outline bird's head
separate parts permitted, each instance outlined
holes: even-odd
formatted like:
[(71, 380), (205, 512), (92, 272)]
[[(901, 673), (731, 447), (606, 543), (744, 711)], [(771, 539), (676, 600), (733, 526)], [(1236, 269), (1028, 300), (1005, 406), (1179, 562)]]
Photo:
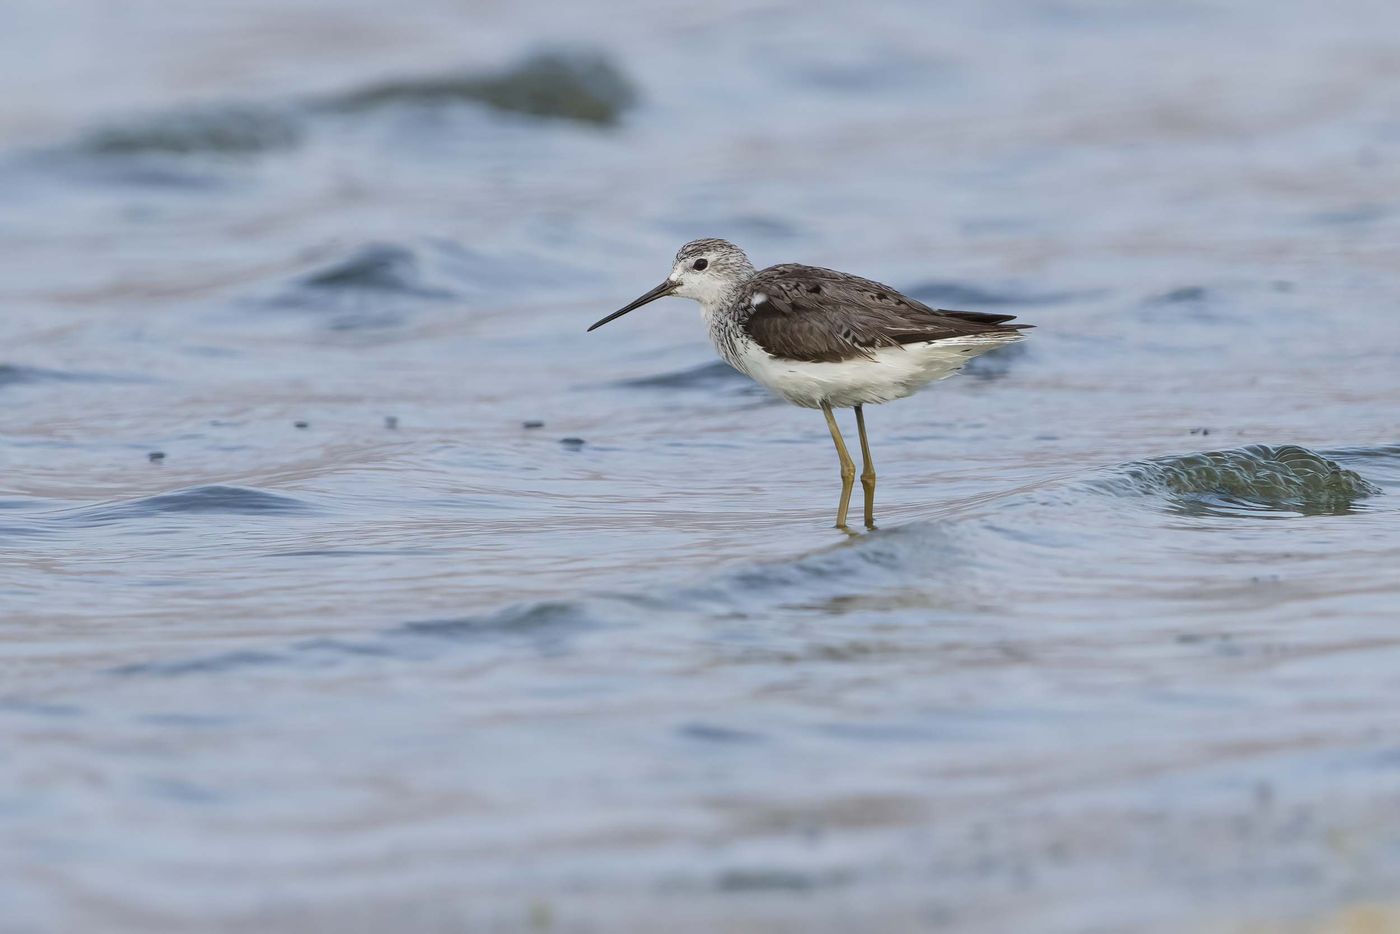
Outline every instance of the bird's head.
[(690, 241), (678, 251), (671, 273), (662, 283), (622, 308), (592, 325), (590, 331), (610, 321), (657, 299), (672, 295), (694, 299), (704, 305), (716, 304), (755, 273), (754, 267), (741, 248), (725, 240), (708, 238)]

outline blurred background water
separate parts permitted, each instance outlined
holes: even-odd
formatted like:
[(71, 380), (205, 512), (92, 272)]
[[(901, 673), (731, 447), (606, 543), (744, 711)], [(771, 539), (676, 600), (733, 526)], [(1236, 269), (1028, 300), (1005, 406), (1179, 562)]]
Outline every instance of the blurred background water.
[[(1400, 8), (1382, 2), (1105, 2), (1082, 0), (508, 4), (479, 0), (10, 0), (0, 18), (0, 812), (0, 931), (1130, 931), (1389, 931), (1400, 879), (1400, 314)], [(1013, 313), (1038, 326), (1029, 340), (914, 399), (869, 411), (884, 529), (850, 541), (831, 529), (837, 467), (821, 418), (770, 399), (715, 361), (691, 304), (664, 302), (586, 337), (583, 328), (660, 280), (677, 245), (699, 235), (733, 238), (760, 264), (802, 260), (871, 275), (937, 305)]]

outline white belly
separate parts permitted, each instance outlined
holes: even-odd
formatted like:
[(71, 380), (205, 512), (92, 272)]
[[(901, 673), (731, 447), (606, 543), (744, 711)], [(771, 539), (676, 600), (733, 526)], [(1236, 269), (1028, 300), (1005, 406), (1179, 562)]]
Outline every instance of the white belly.
[(881, 403), (908, 396), (930, 382), (951, 376), (975, 356), (1016, 341), (1021, 335), (1003, 333), (992, 337), (980, 335), (880, 348), (870, 357), (827, 363), (802, 362), (773, 357), (752, 341), (746, 340), (741, 343), (735, 366), (764, 386), (793, 403), (804, 407), (817, 408), (824, 402), (837, 408)]

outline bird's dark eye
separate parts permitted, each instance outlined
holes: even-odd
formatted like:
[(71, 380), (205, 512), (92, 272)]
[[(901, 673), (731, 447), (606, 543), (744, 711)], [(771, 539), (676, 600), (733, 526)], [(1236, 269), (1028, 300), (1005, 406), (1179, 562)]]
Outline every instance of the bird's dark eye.
[(706, 269), (708, 265), (708, 260), (704, 258), (696, 260), (692, 265), (693, 270), (700, 271)]

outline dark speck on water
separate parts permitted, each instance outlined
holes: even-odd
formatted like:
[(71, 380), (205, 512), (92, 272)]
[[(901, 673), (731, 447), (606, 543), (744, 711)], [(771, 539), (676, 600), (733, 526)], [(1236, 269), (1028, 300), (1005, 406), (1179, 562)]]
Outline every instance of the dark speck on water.
[(148, 154), (249, 156), (270, 153), (301, 145), (312, 131), (311, 122), (319, 116), (351, 114), (390, 107), (473, 104), (535, 117), (562, 119), (601, 125), (613, 125), (636, 103), (637, 93), (630, 80), (607, 57), (585, 50), (538, 52), (495, 72), (455, 71), (423, 77), (388, 81), (341, 93), (282, 104), (224, 104), (173, 111), (104, 126), (87, 133), (78, 148), (95, 155), (128, 156)]
[[(1044, 0), (672, 4), (302, 0), (189, 3), (6, 3), (0, 37), (0, 590), (0, 932), (179, 932), (484, 931), (1044, 934), (1400, 931), (1395, 702), (1400, 665), (1400, 351), (1399, 5), (1353, 0), (1313, 3)], [(937, 307), (1015, 315), (1035, 330), (912, 398), (864, 410), (879, 477), (880, 532), (851, 538), (830, 528), (839, 468), (822, 414), (779, 402), (716, 357), (693, 305), (672, 298), (585, 336), (586, 325), (661, 280), (680, 241), (707, 235), (739, 241), (759, 263), (808, 262), (871, 277)], [(858, 459), (853, 412), (836, 413)]]

